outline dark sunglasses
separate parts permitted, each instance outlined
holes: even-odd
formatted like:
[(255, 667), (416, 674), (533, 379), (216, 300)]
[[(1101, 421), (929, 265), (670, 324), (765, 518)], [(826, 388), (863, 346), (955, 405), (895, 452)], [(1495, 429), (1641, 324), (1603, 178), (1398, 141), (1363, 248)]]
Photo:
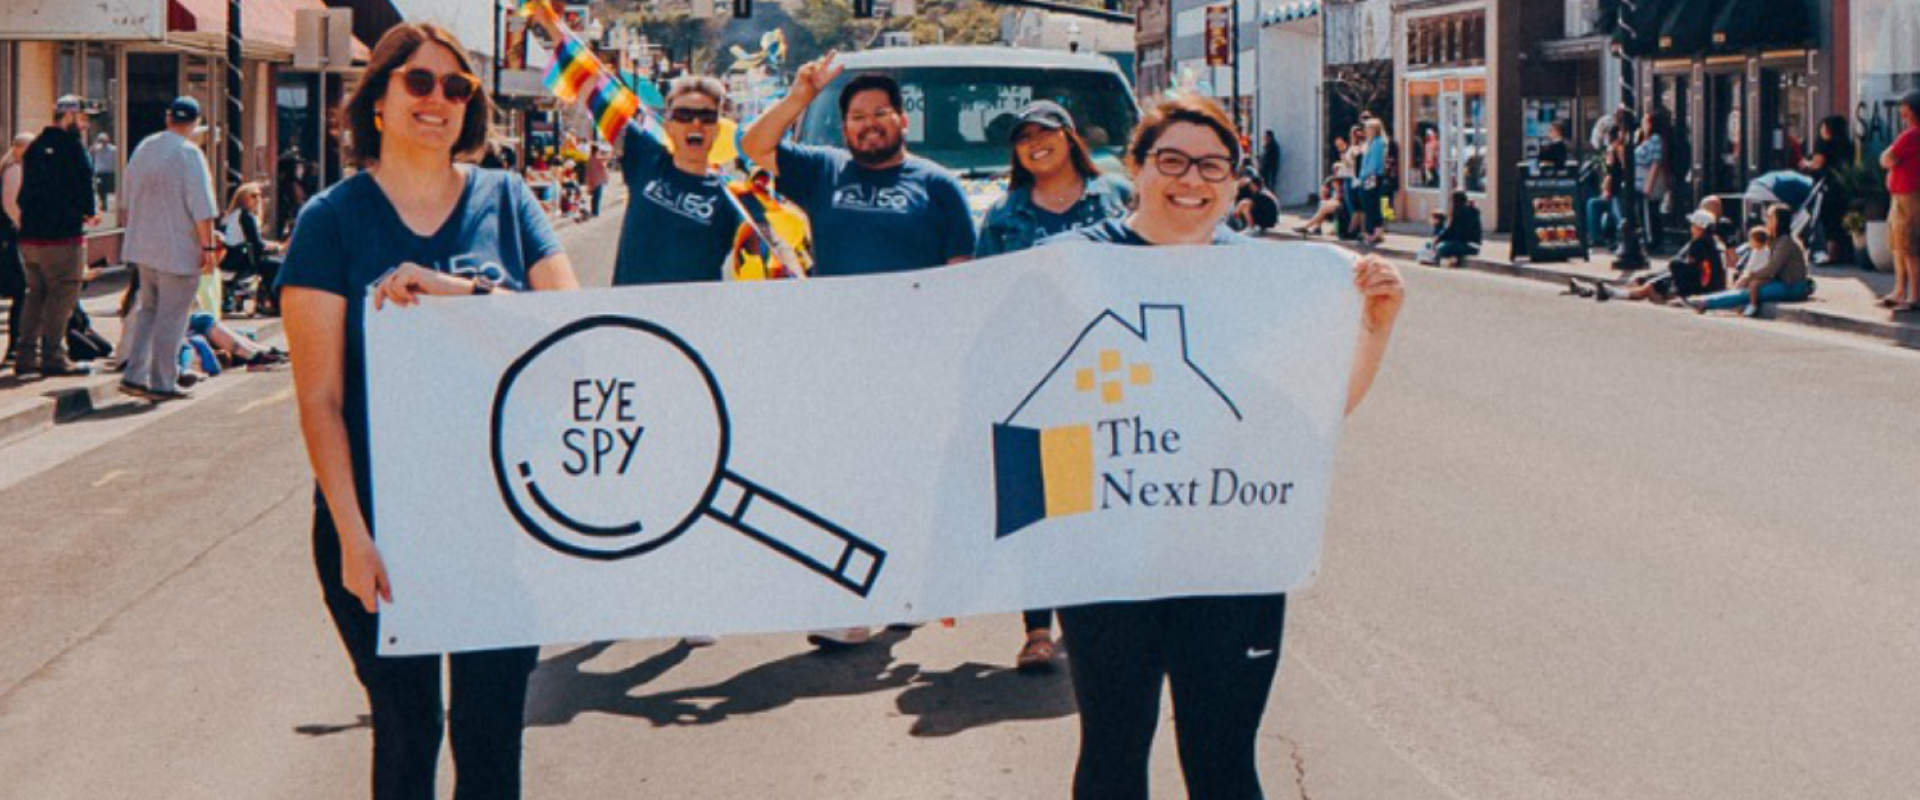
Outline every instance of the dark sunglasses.
[(400, 72), (401, 85), (408, 94), (415, 98), (427, 98), (433, 93), (435, 85), (439, 85), (443, 97), (451, 103), (465, 103), (472, 99), (480, 87), (479, 78), (463, 72), (457, 72), (439, 75), (425, 68), (412, 68)]
[(720, 118), (719, 110), (711, 109), (675, 108), (668, 111), (668, 118), (675, 122), (687, 123), (716, 124)]

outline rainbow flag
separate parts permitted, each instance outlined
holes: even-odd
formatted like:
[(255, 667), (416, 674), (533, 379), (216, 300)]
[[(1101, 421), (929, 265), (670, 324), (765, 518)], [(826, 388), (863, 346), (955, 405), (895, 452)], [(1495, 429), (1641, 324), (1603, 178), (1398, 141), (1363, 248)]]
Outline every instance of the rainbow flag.
[(596, 60), (588, 49), (571, 35), (560, 43), (554, 54), (554, 60), (545, 79), (546, 86), (564, 102), (573, 103), (584, 90), (588, 88), (600, 74)]
[(628, 125), (641, 110), (638, 96), (619, 81), (604, 75), (597, 87), (587, 98), (588, 109), (595, 119), (595, 124), (602, 138), (610, 143), (617, 143)]

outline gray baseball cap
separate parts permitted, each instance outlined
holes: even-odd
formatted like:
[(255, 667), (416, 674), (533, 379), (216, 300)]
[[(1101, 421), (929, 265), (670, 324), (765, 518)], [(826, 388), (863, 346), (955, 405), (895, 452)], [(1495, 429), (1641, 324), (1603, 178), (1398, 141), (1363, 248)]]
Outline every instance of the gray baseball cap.
[(56, 115), (78, 112), (91, 115), (98, 112), (88, 105), (81, 96), (69, 94), (56, 99), (53, 110)]

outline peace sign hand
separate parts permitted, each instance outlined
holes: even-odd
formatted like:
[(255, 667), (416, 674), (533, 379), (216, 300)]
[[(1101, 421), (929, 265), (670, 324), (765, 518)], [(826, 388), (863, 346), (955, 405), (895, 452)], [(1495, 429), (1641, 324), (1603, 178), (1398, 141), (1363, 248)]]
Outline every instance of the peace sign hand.
[(805, 94), (810, 100), (820, 94), (843, 70), (845, 66), (834, 63), (838, 53), (837, 49), (828, 51), (825, 55), (800, 67), (793, 81), (793, 88)]

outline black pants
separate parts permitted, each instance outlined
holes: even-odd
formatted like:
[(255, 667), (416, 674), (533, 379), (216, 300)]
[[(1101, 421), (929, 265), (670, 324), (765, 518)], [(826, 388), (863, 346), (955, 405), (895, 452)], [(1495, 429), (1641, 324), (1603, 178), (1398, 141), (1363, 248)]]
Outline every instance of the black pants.
[[(370, 702), (373, 736), (372, 797), (376, 800), (432, 800), (443, 727), (440, 656), (381, 657), (377, 655), (378, 616), (368, 613), (341, 583), (338, 538), (333, 522), (323, 502), (316, 510), (313, 532), (314, 557), (326, 604)], [(509, 800), (520, 797), (520, 772), (525, 699), (530, 675), (537, 661), (537, 647), (450, 655), (452, 701), (446, 717), (457, 774), (455, 800)]]
[(1058, 612), (1066, 641), (1080, 723), (1081, 741), (1073, 788), (1074, 800), (1146, 800), (1148, 796), (1148, 758), (1160, 712), (1161, 683), (1171, 683), (1178, 750), (1190, 800), (1261, 800), (1255, 756), (1256, 737), (1278, 667), (1286, 601), (1284, 594), (1101, 604), (1062, 609)]

